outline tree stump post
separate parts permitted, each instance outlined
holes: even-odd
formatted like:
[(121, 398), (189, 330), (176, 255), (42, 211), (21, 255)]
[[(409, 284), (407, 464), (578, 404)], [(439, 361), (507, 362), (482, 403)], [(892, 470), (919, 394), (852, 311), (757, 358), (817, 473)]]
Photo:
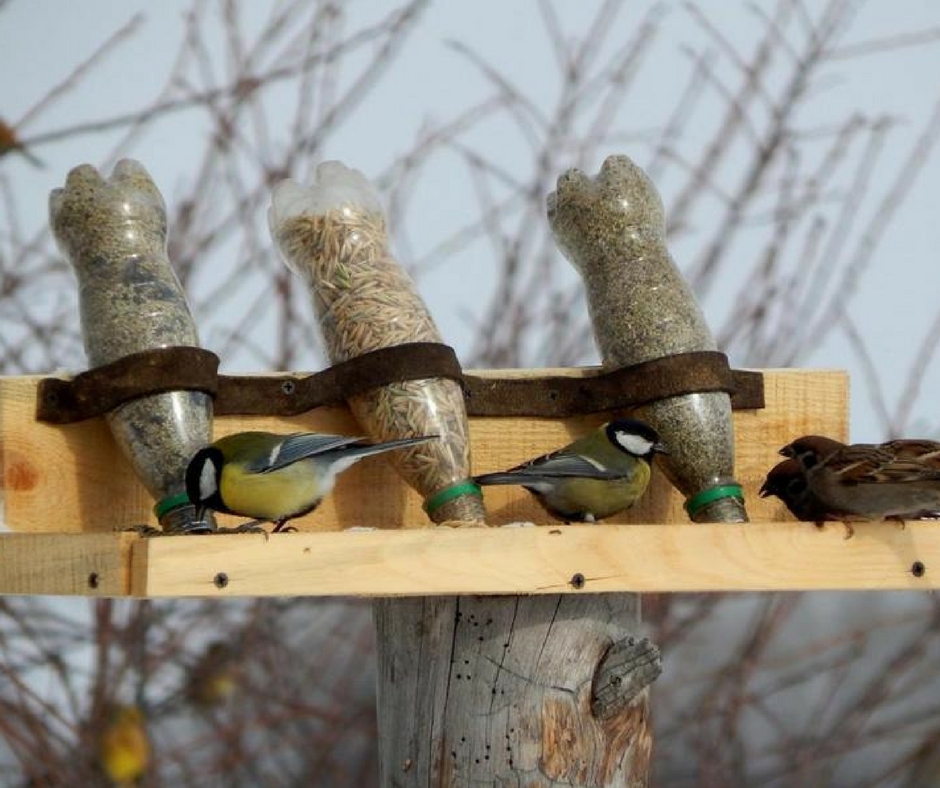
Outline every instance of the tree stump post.
[(640, 596), (631, 594), (572, 594), (505, 597), (427, 597), (377, 600), (373, 606), (378, 639), (378, 706), (380, 785), (385, 788), (480, 786), (575, 786), (586, 788), (622, 788), (646, 785), (652, 744), (646, 686), (661, 672), (658, 649), (640, 636)]

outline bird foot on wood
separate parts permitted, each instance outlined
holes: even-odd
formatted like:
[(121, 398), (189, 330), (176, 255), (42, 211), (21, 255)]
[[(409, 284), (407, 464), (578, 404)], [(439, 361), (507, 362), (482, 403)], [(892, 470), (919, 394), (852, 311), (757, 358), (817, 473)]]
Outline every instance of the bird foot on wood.
[[(852, 538), (855, 534), (853, 526), (847, 521), (840, 521), (844, 528), (844, 532), (843, 539), (847, 540)], [(815, 527), (819, 530), (824, 530), (826, 523), (826, 521), (819, 520), (814, 523)]]
[(213, 534), (240, 534), (245, 533), (264, 534), (266, 542), (269, 537), (268, 531), (262, 526), (269, 521), (261, 520), (253, 520), (230, 527), (218, 526), (211, 530), (204, 533)]
[(120, 532), (131, 532), (143, 537), (161, 536), (165, 534), (165, 532), (158, 528), (145, 524), (137, 524), (129, 526), (119, 527), (116, 530)]

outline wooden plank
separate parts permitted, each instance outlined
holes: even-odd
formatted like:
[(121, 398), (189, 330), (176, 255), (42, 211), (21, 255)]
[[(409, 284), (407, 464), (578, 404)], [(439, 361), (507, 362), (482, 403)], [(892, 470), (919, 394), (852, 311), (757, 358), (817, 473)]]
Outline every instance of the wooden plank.
[(570, 526), (515, 528), (435, 528), (422, 530), (279, 534), (266, 539), (259, 534), (143, 538), (133, 544), (131, 593), (149, 597), (186, 596), (422, 596), (468, 594), (536, 594), (622, 592), (756, 591), (838, 589), (923, 589), (940, 587), (940, 523), (916, 522), (902, 528), (892, 523), (859, 523), (850, 539), (842, 523), (829, 523), (819, 529), (809, 523), (676, 524)]
[(129, 591), (130, 546), (138, 537), (133, 534), (5, 534), (0, 537), (0, 594), (7, 595), (39, 594), (113, 597), (127, 595)]
[[(61, 427), (37, 423), (34, 418), (37, 377), (0, 378), (0, 463), (3, 467), (6, 526), (17, 532), (103, 532), (138, 523), (155, 524), (151, 500), (116, 447), (102, 419)], [(779, 501), (759, 499), (756, 493), (768, 469), (777, 461), (776, 449), (797, 435), (815, 432), (846, 438), (848, 419), (847, 375), (841, 371), (765, 370), (766, 409), (735, 412), (738, 479), (743, 483), (751, 520), (778, 520), (787, 516)], [(400, 480), (382, 456), (367, 459), (340, 477), (335, 492), (315, 512), (293, 522), (302, 531), (338, 530), (355, 522), (381, 528), (420, 528), (428, 525), (418, 496)], [(605, 420), (602, 414), (564, 420), (505, 418), (477, 418), (470, 421), (475, 473), (482, 473), (504, 468), (558, 447)], [(355, 434), (363, 432), (345, 408), (321, 408), (297, 418), (226, 417), (215, 420), (216, 437), (247, 429), (281, 431), (314, 430)], [(544, 523), (553, 522), (523, 489), (510, 487), (487, 488), (486, 501), (492, 524), (522, 520)], [(625, 522), (686, 522), (681, 496), (656, 472), (649, 495), (625, 516)], [(586, 370), (572, 369), (482, 371), (473, 374), (507, 376), (555, 374), (584, 375)], [(236, 519), (221, 517), (223, 524), (231, 525)]]

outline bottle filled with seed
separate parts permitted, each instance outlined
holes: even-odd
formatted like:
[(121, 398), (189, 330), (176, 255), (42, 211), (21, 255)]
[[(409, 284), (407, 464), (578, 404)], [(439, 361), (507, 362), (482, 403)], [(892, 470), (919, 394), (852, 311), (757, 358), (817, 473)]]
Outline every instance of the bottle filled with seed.
[[(583, 277), (596, 342), (605, 368), (618, 368), (684, 352), (716, 350), (716, 345), (695, 297), (673, 261), (666, 246), (664, 209), (658, 192), (645, 173), (626, 156), (610, 156), (595, 179), (573, 168), (562, 175), (547, 202), (548, 216), (557, 246)], [(674, 396), (637, 408), (635, 416), (652, 424), (671, 451), (659, 460), (668, 478), (686, 497), (686, 509), (693, 520), (703, 522), (747, 521), (740, 485), (733, 479), (734, 441), (730, 396), (723, 391)]]
[[(314, 184), (306, 188), (288, 179), (276, 187), (269, 212), (270, 231), (287, 265), (307, 282), (330, 361), (339, 363), (382, 348), (413, 342), (441, 342), (441, 336), (412, 279), (389, 251), (385, 213), (376, 191), (361, 173), (334, 161), (319, 165)], [(435, 522), (453, 521), (484, 522), (485, 514), (479, 489), (471, 482), (469, 432), (462, 390), (455, 380), (436, 378), (393, 383), (349, 398), (348, 403), (354, 415), (376, 441), (435, 434), (440, 438), (397, 453), (391, 460), (404, 479), (422, 495), (428, 516)]]
[[(78, 280), (82, 332), (89, 365), (100, 366), (141, 351), (176, 346), (199, 346), (196, 328), (182, 289), (167, 257), (167, 218), (163, 197), (143, 166), (134, 160), (121, 160), (107, 180), (93, 167), (85, 164), (70, 171), (64, 188), (53, 190), (50, 196), (50, 223), (60, 250), (69, 259)], [(158, 505), (154, 508), (164, 531), (212, 530), (214, 521), (195, 521), (195, 511), (185, 493), (185, 472), (192, 455), (211, 440), (212, 404), (208, 394), (194, 391), (171, 391), (126, 402), (107, 414), (107, 421), (115, 440)]]

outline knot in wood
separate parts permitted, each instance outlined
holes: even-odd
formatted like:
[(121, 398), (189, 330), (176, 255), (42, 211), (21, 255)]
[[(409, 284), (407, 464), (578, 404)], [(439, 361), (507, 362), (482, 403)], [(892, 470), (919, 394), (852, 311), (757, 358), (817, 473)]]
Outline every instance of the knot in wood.
[(622, 712), (643, 689), (654, 681), (662, 672), (661, 656), (658, 647), (646, 638), (639, 639), (628, 637), (611, 645), (598, 664), (592, 683), (591, 702), (591, 713), (600, 721), (608, 720)]

